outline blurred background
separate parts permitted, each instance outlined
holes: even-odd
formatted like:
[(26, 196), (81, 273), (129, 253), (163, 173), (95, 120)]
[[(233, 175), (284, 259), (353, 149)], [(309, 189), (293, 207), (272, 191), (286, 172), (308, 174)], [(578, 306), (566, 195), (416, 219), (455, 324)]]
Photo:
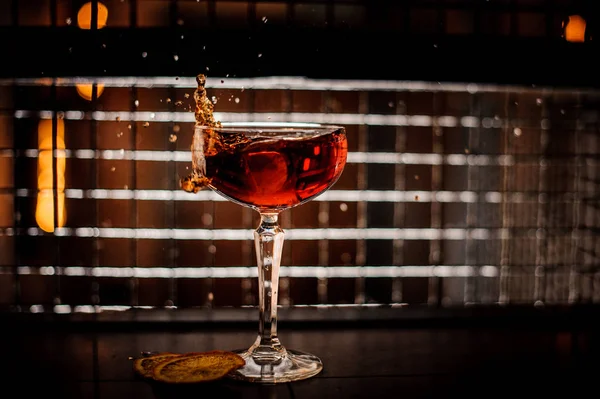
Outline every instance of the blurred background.
[(597, 46), (594, 36), (600, 14), (597, 1), (531, 0), (309, 1), (165, 0), (14, 0), (0, 1), (0, 309), (8, 311), (69, 313), (138, 307), (240, 307), (257, 305), (257, 283), (252, 231), (258, 224), (257, 214), (205, 190), (191, 195), (179, 189), (179, 179), (190, 172), (195, 76), (203, 72), (220, 121), (256, 120), (335, 123), (347, 127), (350, 151), (346, 168), (337, 185), (315, 200), (280, 215), (286, 233), (279, 303), (283, 306), (407, 306), (460, 307), (467, 305), (566, 305), (600, 302), (599, 105)]

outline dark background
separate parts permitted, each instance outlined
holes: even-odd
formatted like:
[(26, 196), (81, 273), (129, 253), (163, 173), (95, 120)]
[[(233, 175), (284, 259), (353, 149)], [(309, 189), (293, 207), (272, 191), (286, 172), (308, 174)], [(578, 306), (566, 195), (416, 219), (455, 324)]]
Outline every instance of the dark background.
[[(411, 80), (507, 83), (533, 85), (558, 85), (597, 86), (599, 65), (595, 56), (599, 47), (593, 39), (600, 8), (597, 1), (537, 0), (451, 0), (392, 1), (376, 0), (259, 2), (202, 0), (113, 0), (104, 2), (110, 11), (107, 26), (102, 29), (80, 30), (76, 22), (76, 15), (84, 0), (12, 0), (0, 4), (0, 51), (3, 60), (0, 70), (1, 76), (193, 76), (203, 71), (212, 76), (306, 76), (318, 78), (396, 79)], [(567, 43), (563, 37), (562, 22), (576, 13), (587, 21), (586, 43)], [(72, 24), (65, 23), (70, 16)]]

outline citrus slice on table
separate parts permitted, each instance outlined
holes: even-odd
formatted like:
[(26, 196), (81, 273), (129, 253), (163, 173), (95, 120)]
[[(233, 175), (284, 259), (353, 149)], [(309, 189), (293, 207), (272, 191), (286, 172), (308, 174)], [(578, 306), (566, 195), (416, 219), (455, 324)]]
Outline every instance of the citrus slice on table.
[(164, 361), (175, 357), (182, 356), (179, 354), (167, 352), (163, 352), (156, 354), (135, 359), (134, 363), (134, 370), (140, 375), (144, 377), (151, 378), (153, 377), (153, 370), (155, 366)]
[(169, 383), (196, 383), (213, 381), (221, 378), (233, 371), (245, 365), (244, 359), (235, 353), (224, 351), (212, 351), (210, 352), (186, 354), (171, 358), (168, 358), (161, 362), (153, 368), (153, 378), (158, 381)]

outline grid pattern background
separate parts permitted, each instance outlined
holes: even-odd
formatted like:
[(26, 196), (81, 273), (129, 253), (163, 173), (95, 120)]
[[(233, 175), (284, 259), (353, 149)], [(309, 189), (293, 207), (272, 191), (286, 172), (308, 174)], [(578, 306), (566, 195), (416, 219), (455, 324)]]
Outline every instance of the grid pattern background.
[[(381, 80), (384, 75), (398, 77), (411, 67), (419, 69), (417, 50), (424, 60), (462, 59), (454, 67), (481, 64), (483, 81), (501, 81), (520, 71), (551, 71), (555, 82), (582, 80), (595, 86), (596, 64), (591, 58), (598, 3), (594, 1), (543, 0), (303, 1), (106, 0), (107, 23), (92, 6), (90, 30), (82, 29), (78, 11), (88, 2), (76, 0), (0, 1), (0, 33), (19, 39), (0, 41), (0, 51), (14, 62), (2, 64), (0, 84), (0, 308), (27, 311), (84, 312), (135, 307), (256, 306), (256, 274), (251, 232), (258, 224), (257, 214), (206, 191), (193, 195), (183, 192), (177, 183), (191, 168), (193, 74), (206, 71), (219, 119), (334, 123), (347, 127), (350, 160), (338, 184), (314, 201), (281, 214), (286, 235), (279, 303), (284, 306), (398, 304), (444, 306), (515, 304), (567, 304), (600, 302), (598, 178), (598, 90), (521, 86)], [(575, 13), (586, 19), (585, 43), (565, 43), (564, 22)], [(473, 61), (473, 50), (513, 51), (515, 68), (497, 74), (483, 65), (512, 66), (510, 57)], [(411, 61), (385, 67), (394, 42)], [(358, 47), (371, 55), (341, 65), (334, 61)], [(320, 79), (277, 76), (324, 70)], [(365, 72), (360, 79), (340, 78), (352, 66)], [(270, 38), (279, 36), (293, 40), (287, 50)], [(297, 63), (286, 60), (297, 53)]]
[[(257, 120), (337, 123), (347, 127), (350, 149), (348, 164), (338, 184), (318, 199), (282, 214), (282, 224), (287, 233), (280, 304), (287, 305), (400, 303), (441, 305), (598, 302), (600, 295), (597, 184), (598, 125), (596, 92), (411, 82), (329, 81), (300, 79), (211, 79), (209, 92), (217, 98), (218, 118), (224, 121)], [(193, 114), (189, 110), (194, 79), (159, 78), (153, 79), (108, 79), (94, 82), (96, 97), (91, 102), (80, 97), (72, 79), (22, 80), (2, 86), (0, 204), (1, 304), (8, 306), (86, 310), (90, 306), (240, 306), (256, 304), (256, 271), (250, 232), (258, 225), (256, 213), (204, 191), (194, 195), (179, 190), (178, 179), (188, 173)], [(66, 152), (55, 141), (55, 162), (64, 160), (66, 224), (52, 233), (43, 232), (36, 217), (40, 152), (37, 139), (45, 125), (64, 137)], [(54, 103), (56, 112), (44, 108)]]

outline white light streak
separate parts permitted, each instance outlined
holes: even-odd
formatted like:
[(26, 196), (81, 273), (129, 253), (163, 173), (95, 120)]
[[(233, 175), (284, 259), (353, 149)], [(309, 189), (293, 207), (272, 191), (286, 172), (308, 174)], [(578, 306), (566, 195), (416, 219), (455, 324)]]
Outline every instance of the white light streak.
[[(509, 230), (504, 228), (491, 229), (479, 228), (473, 229), (451, 228), (444, 229), (430, 228), (335, 228), (297, 229), (291, 228), (286, 230), (286, 240), (463, 240), (467, 239), (476, 240), (504, 239), (509, 237)], [(230, 241), (251, 239), (254, 229), (170, 229), (148, 228), (117, 228), (95, 227), (80, 227), (78, 228), (62, 228), (61, 236), (73, 236), (87, 238), (97, 237), (111, 239), (179, 240), (221, 240)], [(40, 229), (31, 227), (26, 230), (26, 235), (31, 236), (43, 235), (45, 233)]]
[[(385, 80), (327, 79), (314, 79), (303, 77), (274, 77), (242, 78), (218, 77), (208, 77), (206, 81), (206, 88), (230, 89), (281, 90), (377, 91), (441, 92), (479, 92), (504, 93), (514, 91), (534, 94), (565, 93), (595, 93), (594, 89), (580, 88), (571, 90), (558, 88), (522, 86), (511, 86), (487, 84), (436, 82)], [(53, 85), (70, 87), (79, 84), (102, 84), (106, 87), (120, 87), (157, 88), (170, 87), (186, 89), (193, 89), (197, 87), (195, 77), (77, 77), (73, 78), (34, 78), (0, 79), (0, 85), (39, 86), (49, 86)]]
[[(402, 153), (380, 152), (349, 152), (347, 159), (349, 164), (361, 163), (380, 164), (434, 165), (446, 164), (456, 166), (466, 166), (470, 165), (483, 166), (491, 165), (508, 166), (514, 165), (516, 161), (512, 155), (476, 155), (454, 154)], [(78, 150), (61, 150), (59, 155), (66, 158), (85, 159), (126, 160), (166, 162), (178, 162), (191, 163), (191, 151), (161, 151), (139, 150), (102, 150), (80, 149)], [(28, 158), (35, 158), (39, 157), (39, 151), (35, 149), (24, 149), (22, 155)], [(13, 157), (12, 151), (0, 152), (0, 157)], [(537, 161), (532, 159), (532, 163)]]
[[(313, 201), (364, 202), (415, 202), (426, 203), (430, 202), (451, 203), (502, 203), (503, 199), (509, 203), (539, 203), (538, 193), (528, 193), (516, 192), (505, 194), (501, 192), (450, 191), (406, 191), (384, 190), (336, 190), (332, 189), (313, 199)], [(114, 189), (65, 189), (65, 197), (71, 199), (124, 200), (159, 201), (207, 201), (224, 202), (228, 200), (211, 190), (204, 190), (192, 195), (182, 190), (136, 190)], [(37, 195), (37, 190), (31, 189), (18, 189), (15, 193), (17, 197), (32, 197)], [(557, 202), (572, 203), (569, 192), (559, 196), (553, 201)], [(63, 234), (60, 229), (57, 234)], [(37, 232), (32, 231), (32, 235)]]
[[(403, 266), (284, 266), (280, 267), (280, 277), (301, 278), (391, 278), (414, 277), (469, 277), (473, 276), (492, 277), (497, 277), (499, 273), (498, 267), (491, 265), (478, 266), (456, 265), (440, 265), (430, 266), (407, 265)], [(174, 268), (158, 267), (107, 267), (49, 266), (36, 267), (20, 266), (16, 269), (19, 275), (49, 275), (42, 271), (50, 269), (56, 270), (62, 275), (70, 277), (91, 277), (161, 279), (206, 278), (257, 278), (257, 268), (249, 266), (209, 267), (178, 267)], [(15, 268), (5, 268), (0, 271), (3, 274), (13, 273)]]

